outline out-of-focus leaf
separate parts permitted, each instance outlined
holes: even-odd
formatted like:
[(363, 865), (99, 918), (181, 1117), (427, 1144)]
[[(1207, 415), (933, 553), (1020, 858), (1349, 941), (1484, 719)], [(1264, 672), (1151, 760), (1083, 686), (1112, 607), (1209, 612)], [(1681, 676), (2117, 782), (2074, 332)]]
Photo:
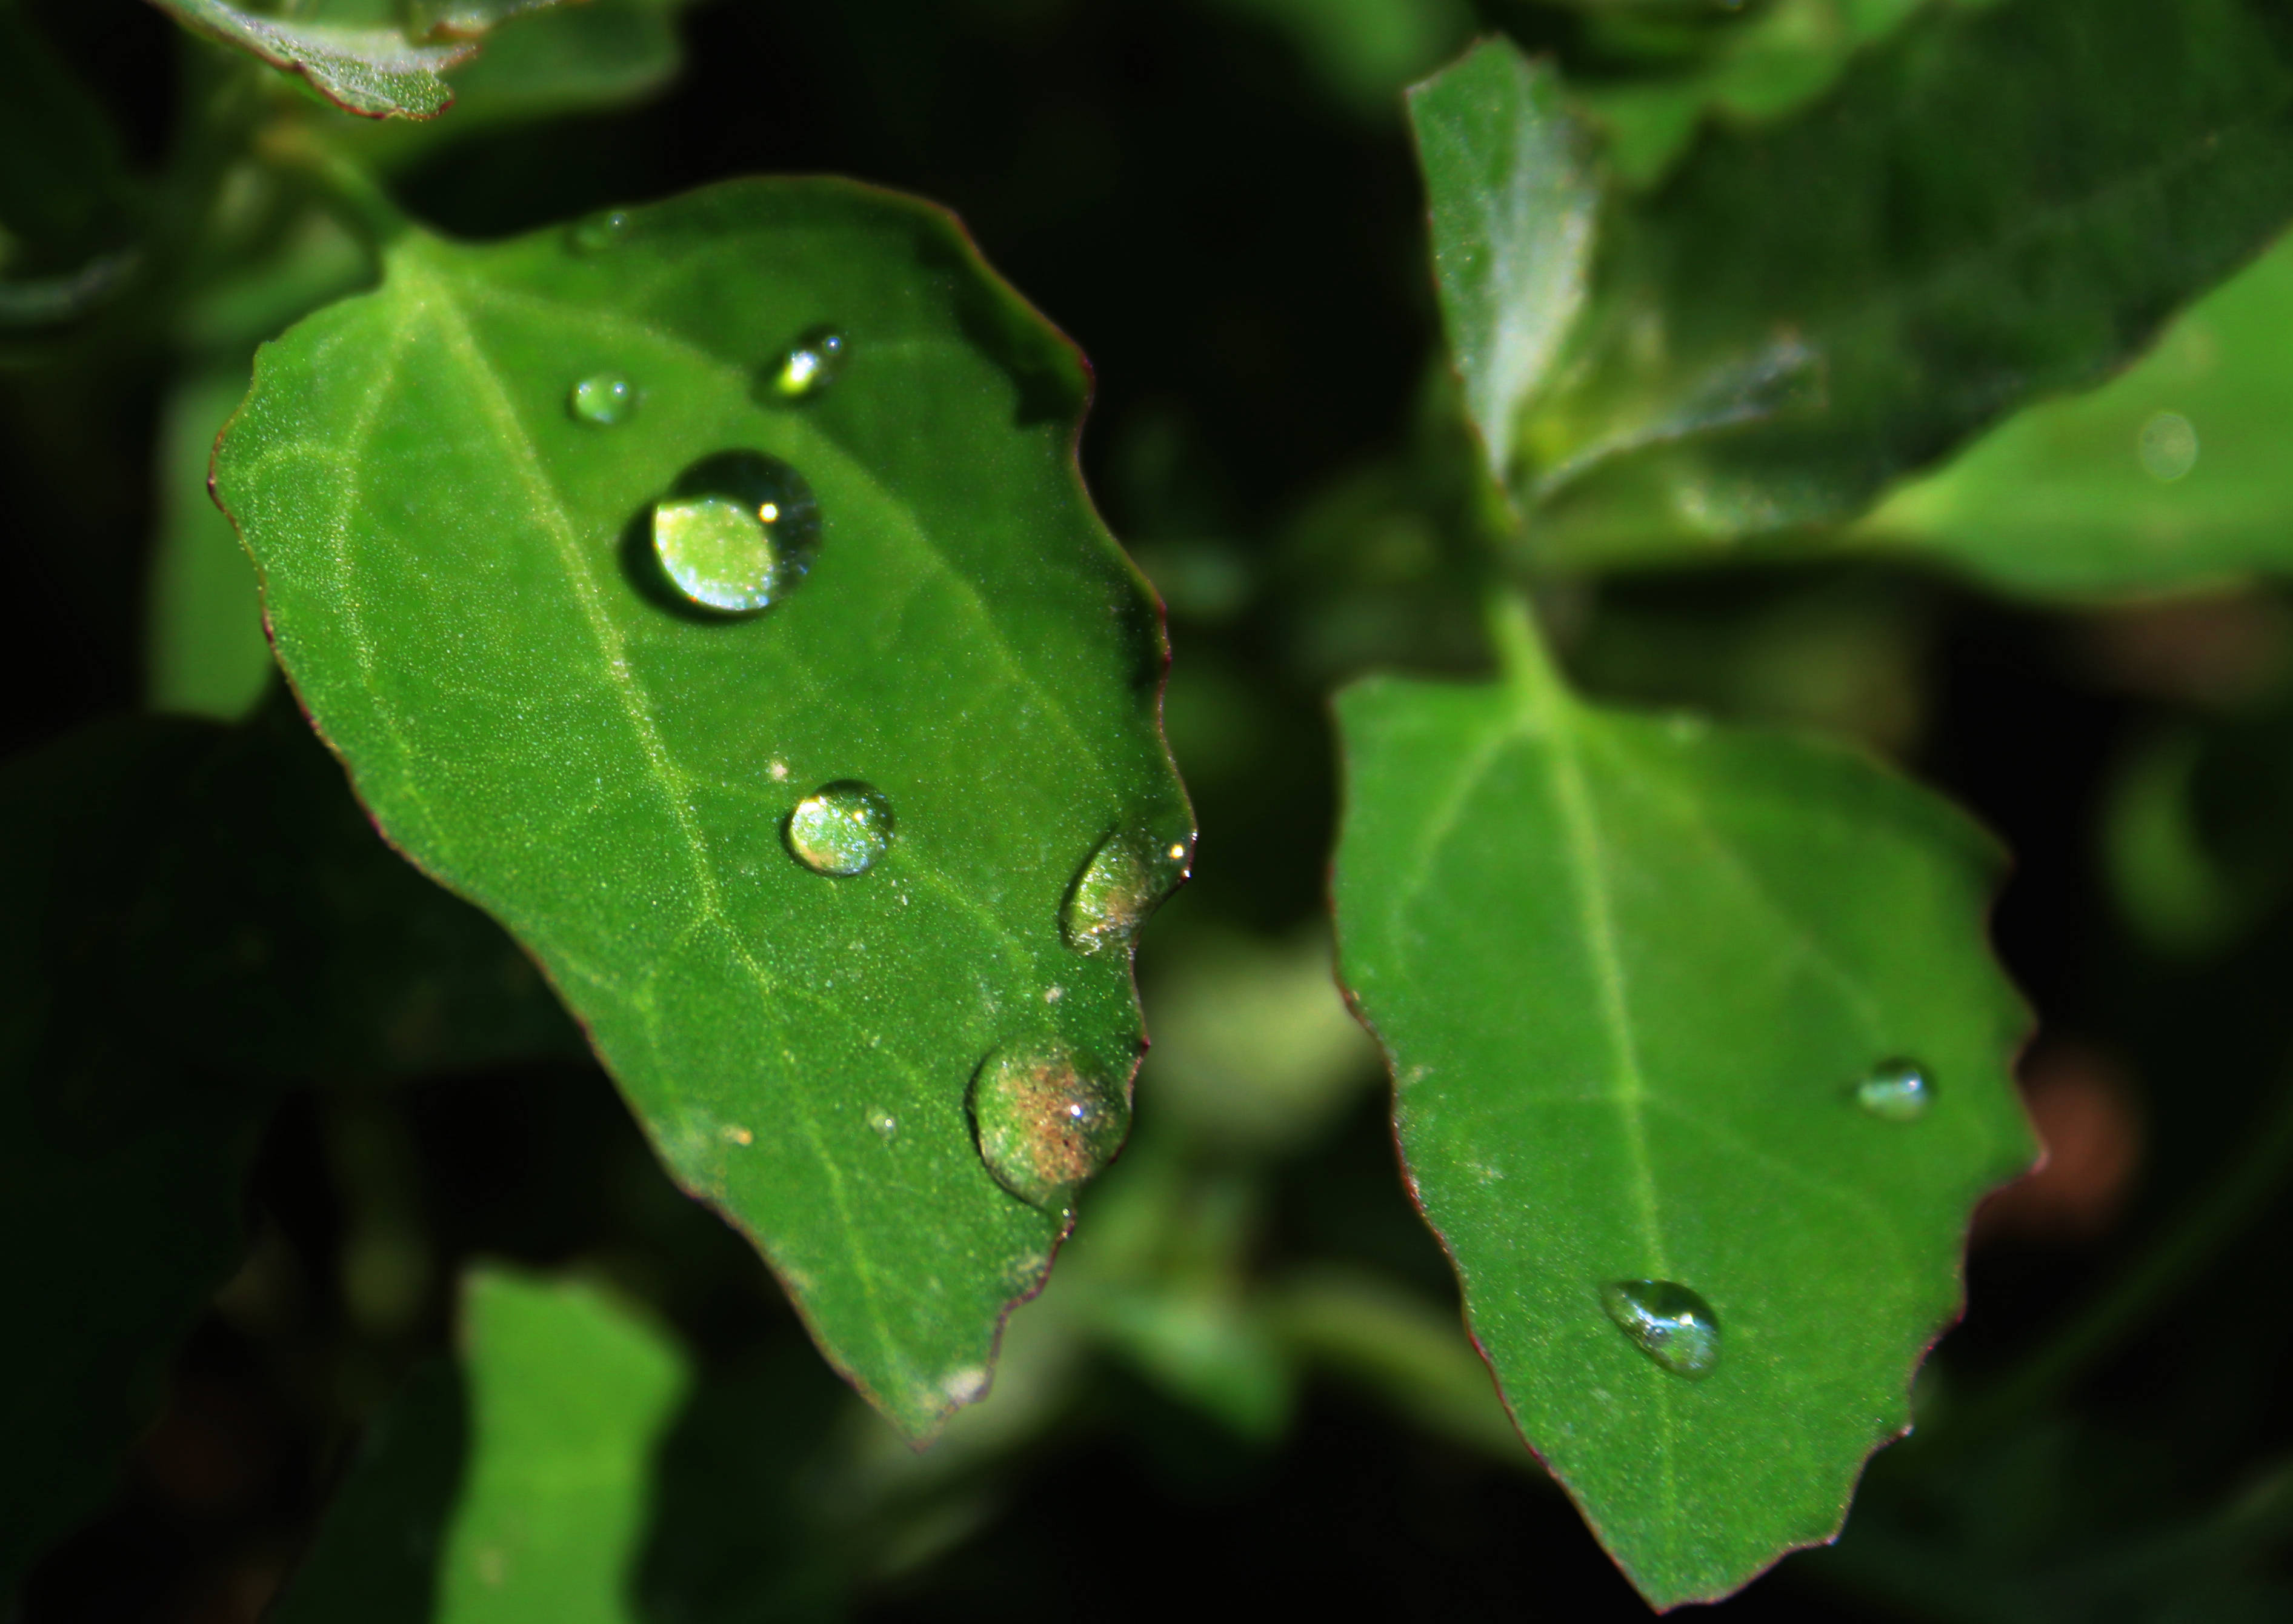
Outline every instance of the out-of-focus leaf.
[(281, 71), (299, 76), (319, 94), (342, 110), (365, 117), (434, 118), (450, 107), (454, 95), (442, 76), (445, 69), (468, 59), (477, 47), (465, 40), (438, 44), (417, 43), (397, 26), (350, 26), (317, 20), (288, 21), (249, 12), (218, 0), (151, 0), (192, 32), (249, 53)]
[(126, 284), (136, 264), (134, 249), (141, 204), (116, 132), (95, 99), (72, 76), (26, 15), (20, 0), (0, 0), (0, 337), (67, 321), (93, 307)]
[(207, 497), (205, 471), (215, 438), (247, 390), (247, 373), (234, 369), (193, 375), (177, 386), (163, 410), (158, 443), (158, 532), (153, 559), (148, 665), (149, 702), (155, 710), (231, 720), (246, 714), (260, 702), (272, 678), (273, 664), (262, 621), (254, 572), (231, 527)]
[(562, 4), (564, 0), (410, 0), (402, 11), (374, 0), (324, 0), (299, 8), (290, 19), (263, 15), (219, 0), (151, 0), (192, 32), (252, 54), (274, 68), (299, 77), (328, 102), (362, 118), (433, 118), (456, 100), (444, 72), (468, 61), (478, 51), (477, 40), (497, 25), (519, 13)]
[(1692, 42), (1681, 40), (1681, 20), (1656, 23), (1616, 7), (1588, 7), (1593, 39), (1604, 56), (1635, 44), (1652, 60), (1645, 71), (1612, 81), (1594, 81), (1573, 87), (1573, 97), (1607, 136), (1603, 151), (1612, 173), (1626, 185), (1642, 189), (1658, 181), (1690, 144), (1701, 121), (1710, 116), (1736, 124), (1777, 118), (1814, 100), (1835, 81), (1854, 53), (1886, 37), (1916, 13), (1927, 0), (1774, 0), (1763, 6), (1714, 8)]
[(368, 1426), (356, 1459), (328, 1506), (308, 1553), (268, 1619), (274, 1624), (425, 1624), (437, 1618), (439, 1566), (447, 1529), (460, 1495), (470, 1443), (469, 1394), (461, 1368), (442, 1359), (419, 1366), (391, 1403)]
[[(717, 1203), (771, 1257), (826, 1351), (904, 1428), (920, 1433), (981, 1389), (1003, 1311), (1039, 1282), (1065, 1217), (1007, 1193), (976, 1146), (966, 1095), (989, 1054), (1068, 1056), (1110, 1125), (1123, 1117), (1140, 1029), (1122, 930), (1185, 872), (1189, 813), (1154, 720), (1162, 651), (1150, 597), (1088, 508), (1072, 456), (1083, 374), (1073, 353), (987, 271), (944, 214), (841, 182), (742, 183), (482, 249), (408, 235), (391, 248), (384, 288), (320, 312), (258, 358), (256, 387), (218, 451), (219, 491), (256, 558), (282, 662), (377, 818), (417, 863), (500, 917), (542, 958), (681, 1181)], [(704, 612), (670, 586), (651, 536), (651, 508), (725, 452), (778, 459), (797, 479), (771, 507), (817, 500), (818, 559), (774, 607), (745, 617)], [(867, 871), (834, 878), (798, 860), (789, 819), (821, 787), (856, 780), (888, 800), (890, 837)], [(829, 322), (844, 334), (842, 377), (792, 401), (779, 389), (790, 345)], [(1004, 1152), (1065, 1173), (1088, 1172), (1085, 1152), (1021, 1111)], [(568, 405), (577, 382), (610, 374), (627, 381), (618, 425), (582, 420)], [(1068, 904), (1106, 928), (1069, 942)]]
[(1468, 37), (1473, 22), (1471, 8), (1462, 0), (1221, 0), (1225, 9), (1277, 29), (1292, 42), (1334, 99), (1365, 115), (1390, 118), (1398, 93), (1408, 82), (1434, 66)]
[(612, 1624), (640, 1618), (635, 1594), (655, 1454), (690, 1379), (682, 1354), (657, 1332), (593, 1287), (532, 1279), (501, 1269), (482, 1269), (465, 1281), (462, 1383), (442, 1367), (421, 1371), (381, 1420), (278, 1611), (282, 1624), (385, 1620), (441, 1624)]
[(504, 126), (628, 105), (665, 87), (682, 61), (676, 20), (688, 0), (582, 0), (519, 18), (488, 37), (482, 53), (448, 74), (455, 96), (451, 118), (430, 121), (363, 121), (346, 132), (361, 155), (384, 166), (401, 166), (428, 157), (447, 143)]
[(238, 1260), (240, 1183), (254, 1138), (287, 1083), (302, 1077), (389, 1074), (570, 1048), (578, 1042), (528, 962), (483, 917), (420, 880), (383, 846), (290, 709), (234, 729), (154, 718), (102, 727), (11, 765), (0, 779), (0, 1277), (42, 1335), (15, 1338), (0, 1387), (0, 1425), (15, 1466), (0, 1514), (0, 1590), (107, 1490), (120, 1449), (148, 1418), (164, 1358)]
[(1547, 388), (1519, 421), (1515, 482), (1531, 514), (1527, 546), (1563, 567), (1674, 558), (1755, 536), (1854, 517), (1890, 479), (1929, 461), (2030, 396), (2088, 384), (2145, 345), (2177, 304), (2233, 271), (2293, 215), (2293, 19), (2263, 0), (2197, 0), (2164, 9), (2131, 0), (2022, 0), (1924, 16), (1858, 60), (1823, 102), (1789, 122), (1747, 132), (1712, 132), (1662, 188), (1603, 215), (1592, 298)]
[(1941, 469), (1900, 487), (1859, 526), (1859, 535), (1882, 547), (1920, 548), (2016, 592), (2078, 596), (2191, 589), (2237, 577), (2293, 571), (2293, 467), (2284, 456), (2280, 427), (2293, 416), (2293, 378), (2281, 361), (2293, 339), (2293, 241), (2285, 241), (2178, 316), (2149, 354), (2101, 388), (2026, 408)]
[[(1909, 1375), (1960, 1303), (1959, 1251), (1974, 1200), (2030, 1163), (2034, 1147), (2006, 1075), (2025, 1011), (1986, 951), (1982, 922), (1998, 858), (1986, 838), (1947, 806), (1851, 755), (1806, 742), (1587, 708), (1563, 689), (1522, 616), (1499, 617), (1505, 679), (1487, 686), (1371, 679), (1341, 694), (1349, 800), (1334, 884), (1344, 975), (1395, 1068), (1397, 1127), (1417, 1198), (1458, 1265), (1472, 1328), (1519, 1425), (1641, 1591), (1659, 1606), (1728, 1594), (1787, 1551), (1832, 1536), (1866, 1457), (1906, 1427)], [(1697, 1315), (1670, 1341), (1629, 1336), (1624, 1288), (1660, 1312)], [(1859, 1106), (1863, 1082), (1895, 1079), (1909, 1066), (1924, 1082), (1907, 1108), (1900, 1086), (1878, 1100), (1910, 1120)]]
[(1543, 384), (1584, 303), (1598, 192), (1585, 163), (1583, 139), (1562, 106), (1558, 75), (1548, 66), (1531, 65), (1509, 42), (1491, 40), (1409, 92), (1409, 110), (1430, 202), (1435, 267), (1451, 350), (1463, 379), (1466, 410), (1480, 430), (1491, 473), (1503, 482), (1515, 454), (1511, 426)]

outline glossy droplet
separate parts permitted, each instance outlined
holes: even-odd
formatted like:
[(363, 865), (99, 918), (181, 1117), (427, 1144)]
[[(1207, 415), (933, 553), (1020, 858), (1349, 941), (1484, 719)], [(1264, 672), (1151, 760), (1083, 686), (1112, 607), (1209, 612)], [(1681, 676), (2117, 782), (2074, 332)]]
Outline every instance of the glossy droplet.
[(1702, 1378), (1717, 1365), (1721, 1346), (1721, 1329), (1716, 1313), (1700, 1295), (1675, 1282), (1643, 1279), (1616, 1282), (1601, 1287), (1601, 1303), (1608, 1316), (1635, 1345), (1667, 1372), (1692, 1380)]
[(592, 215), (575, 223), (568, 232), (568, 244), (577, 253), (586, 255), (597, 253), (612, 248), (626, 239), (631, 228), (631, 217), (626, 211), (615, 209)]
[(868, 872), (887, 851), (894, 833), (893, 810), (889, 800), (871, 785), (855, 779), (830, 783), (800, 801), (790, 816), (787, 827), (788, 847), (799, 862), (816, 873), (847, 878)]
[(1062, 908), (1061, 931), (1069, 946), (1090, 954), (1128, 942), (1157, 905), (1188, 876), (1192, 853), (1192, 840), (1164, 840), (1139, 833), (1117, 832), (1101, 842), (1071, 887)]
[(2174, 412), (2159, 412), (2149, 418), (2141, 428), (2137, 442), (2137, 456), (2145, 472), (2162, 483), (2177, 481), (2191, 472), (2199, 458), (2199, 439), (2194, 426), (2187, 418)]
[(636, 410), (636, 400), (634, 386), (625, 375), (616, 372), (603, 372), (582, 378), (571, 389), (568, 403), (571, 413), (577, 420), (601, 426), (612, 426), (626, 421)]
[(670, 582), (693, 604), (736, 614), (761, 610), (782, 599), (800, 583), (818, 549), (821, 519), (810, 486), (790, 465), (762, 453), (746, 451), (720, 453), (692, 466), (652, 512), (653, 549)]
[(1126, 1089), (1086, 1069), (1071, 1050), (1056, 1039), (1042, 1038), (1005, 1046), (989, 1056), (974, 1078), (970, 1106), (977, 1148), (987, 1169), (1007, 1190), (1033, 1205), (1055, 1211), (1064, 1206), (1076, 1188), (1101, 1170), (1119, 1149), (1128, 1131), (1130, 1109)]
[(1909, 1122), (1925, 1116), (1932, 1101), (1932, 1087), (1923, 1066), (1909, 1059), (1894, 1059), (1882, 1062), (1854, 1086), (1856, 1103), (1872, 1115), (1892, 1122)]
[(899, 1127), (895, 1116), (879, 1108), (871, 1108), (868, 1115), (869, 1125), (879, 1138), (888, 1143), (896, 1138)]
[(790, 345), (769, 375), (770, 392), (782, 400), (792, 402), (811, 399), (829, 388), (841, 371), (847, 347), (846, 335), (833, 327), (822, 326), (809, 330)]

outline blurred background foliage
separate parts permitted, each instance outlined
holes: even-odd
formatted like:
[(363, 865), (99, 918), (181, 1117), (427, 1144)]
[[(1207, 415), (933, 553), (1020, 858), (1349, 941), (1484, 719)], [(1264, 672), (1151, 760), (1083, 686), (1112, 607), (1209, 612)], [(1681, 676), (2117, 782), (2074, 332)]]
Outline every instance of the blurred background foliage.
[[(219, 55), (130, 0), (0, 0), (0, 491), (18, 563), (5, 626), (6, 1114), (61, 1110), (65, 1140), (106, 1147), (101, 1178), (4, 1160), (11, 1438), (57, 1410), (86, 1440), (85, 1504), (40, 1483), (14, 1520), (21, 1620), (256, 1619), (381, 1617), (436, 1562), (442, 1619), (521, 1572), (485, 1508), (518, 1482), (510, 1401), (594, 1346), (628, 1364), (647, 1403), (582, 1421), (596, 1541), (636, 1576), (631, 1617), (1146, 1617), (1224, 1603), (1431, 1618), (1639, 1616), (1644, 1610), (1514, 1437), (1459, 1323), (1454, 1279), (1398, 1178), (1375, 1057), (1333, 990), (1322, 912), (1334, 804), (1329, 687), (1371, 666), (1464, 670), (1480, 659), (1463, 553), (1495, 522), (1441, 355), (1400, 87), (1493, 28), (1560, 59), (1627, 184), (1654, 185), (1704, 127), (1788, 118), (1908, 20), (1918, 0), (607, 0), (506, 26), (437, 125), (344, 127), (421, 219), (482, 239), (741, 173), (835, 171), (924, 193), (957, 209), (994, 263), (1092, 357), (1100, 392), (1082, 449), (1094, 494), (1170, 607), (1169, 731), (1203, 827), (1197, 878), (1143, 937), (1139, 969), (1153, 1037), (1132, 1145), (1096, 1187), (1049, 1290), (1013, 1317), (993, 1395), (913, 1455), (826, 1369), (754, 1254), (665, 1181), (618, 1100), (491, 928), (396, 867), (276, 695), (237, 546), (203, 497), (204, 457), (262, 338), (368, 274), (357, 248), (301, 194), (218, 144)], [(1557, 588), (1546, 606), (1574, 673), (1592, 694), (1788, 724), (1854, 739), (1970, 805), (2017, 853), (1997, 935), (2043, 1021), (2022, 1075), (2051, 1164), (1985, 1207), (1973, 1236), (1969, 1315), (1922, 1377), (1919, 1437), (1879, 1457), (1841, 1544), (1791, 1561), (1728, 1606), (1751, 1618), (2280, 1619), (2293, 1608), (2293, 1417), (2281, 1369), (2293, 925), (2293, 610), (2279, 586), (2232, 575), (2169, 599), (2000, 598), (1888, 545), (1908, 535), (1947, 559), (1972, 515), (2028, 537), (2022, 589), (2096, 594), (2159, 485), (2186, 482), (2200, 518), (2261, 556), (2293, 510), (2293, 466), (2274, 451), (2293, 288), (2273, 256), (2188, 314), (2149, 357), (2097, 394), (2036, 409), (1825, 559)], [(117, 1311), (172, 1352), (66, 1389), (47, 1331)], [(2196, 469), (2152, 426), (2165, 413), (2205, 434)], [(134, 1295), (164, 1263), (182, 1301)]]

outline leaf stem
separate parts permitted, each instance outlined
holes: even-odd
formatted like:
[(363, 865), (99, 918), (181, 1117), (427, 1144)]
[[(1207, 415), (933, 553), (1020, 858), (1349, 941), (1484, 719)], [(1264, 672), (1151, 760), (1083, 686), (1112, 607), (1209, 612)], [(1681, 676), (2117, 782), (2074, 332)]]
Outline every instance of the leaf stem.
[(1484, 601), (1485, 621), (1503, 681), (1530, 706), (1544, 713), (1568, 696), (1568, 690), (1538, 628), (1533, 605), (1526, 594), (1516, 589), (1498, 588), (1490, 589)]
[(377, 255), (402, 235), (420, 229), (396, 204), (367, 167), (349, 157), (301, 118), (282, 118), (265, 126), (256, 137), (255, 150), (263, 159), (307, 181), (325, 206)]

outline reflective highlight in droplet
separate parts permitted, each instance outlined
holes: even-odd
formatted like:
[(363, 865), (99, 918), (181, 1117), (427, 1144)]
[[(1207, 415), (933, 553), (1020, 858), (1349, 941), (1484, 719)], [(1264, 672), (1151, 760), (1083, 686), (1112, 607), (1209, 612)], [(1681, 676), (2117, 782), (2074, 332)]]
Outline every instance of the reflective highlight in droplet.
[(868, 1114), (869, 1125), (879, 1139), (888, 1143), (895, 1139), (899, 1131), (898, 1120), (893, 1114), (880, 1108), (871, 1108)]
[(807, 400), (825, 391), (839, 377), (844, 362), (847, 342), (845, 334), (831, 326), (821, 326), (806, 332), (790, 345), (769, 373), (770, 393), (785, 402)]
[(758, 451), (721, 452), (692, 466), (652, 512), (652, 537), (656, 557), (674, 587), (694, 605), (730, 613), (755, 613), (782, 599), (800, 583), (818, 549), (821, 521), (818, 508), (806, 481), (789, 464)]
[(1062, 934), (1070, 947), (1090, 954), (1127, 943), (1154, 910), (1187, 877), (1191, 866), (1192, 840), (1165, 840), (1134, 832), (1119, 832), (1102, 840), (1070, 888), (1060, 914)]
[(868, 873), (887, 850), (894, 833), (893, 808), (889, 800), (871, 785), (858, 780), (839, 780), (822, 786), (799, 802), (789, 817), (785, 833), (789, 849), (799, 863), (814, 873), (837, 877), (850, 877)]
[(987, 1169), (1004, 1188), (1021, 1199), (1049, 1211), (1064, 1209), (1076, 1188), (1103, 1169), (1120, 1148), (1128, 1130), (1131, 1108), (1125, 1086), (1090, 1072), (1067, 1046), (1055, 1038), (1042, 1037), (1003, 1046), (987, 1058), (974, 1078), (969, 1103), (977, 1149)]
[(1855, 1101), (1868, 1113), (1890, 1122), (1910, 1122), (1925, 1116), (1932, 1104), (1933, 1092), (1930, 1078), (1919, 1062), (1903, 1057), (1883, 1061), (1854, 1086)]
[(627, 211), (616, 209), (595, 215), (576, 223), (568, 232), (568, 244), (575, 253), (585, 255), (596, 254), (612, 248), (626, 239), (631, 228), (631, 218)]
[(609, 370), (584, 378), (574, 386), (567, 401), (570, 412), (579, 421), (600, 426), (612, 426), (626, 421), (636, 410), (636, 398), (634, 386), (625, 375)]
[(1721, 1329), (1716, 1313), (1700, 1295), (1676, 1282), (1643, 1279), (1616, 1282), (1600, 1287), (1601, 1303), (1609, 1318), (1641, 1351), (1666, 1371), (1690, 1380), (1701, 1379), (1717, 1365), (1721, 1349)]
[(2174, 412), (2157, 412), (2142, 426), (2137, 442), (2137, 453), (2142, 467), (2151, 477), (2164, 483), (2176, 481), (2190, 474), (2199, 457), (2199, 439), (2194, 426), (2187, 418)]

